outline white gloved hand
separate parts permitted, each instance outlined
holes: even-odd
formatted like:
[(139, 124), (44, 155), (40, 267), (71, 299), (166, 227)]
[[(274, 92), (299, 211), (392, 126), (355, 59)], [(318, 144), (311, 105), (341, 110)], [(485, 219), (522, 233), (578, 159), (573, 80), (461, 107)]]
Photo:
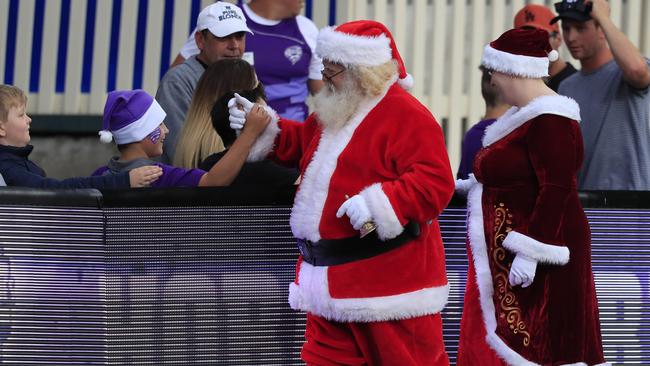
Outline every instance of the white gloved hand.
[(372, 221), (372, 217), (368, 206), (364, 198), (360, 195), (355, 195), (348, 199), (341, 205), (336, 214), (336, 218), (341, 218), (345, 214), (350, 218), (350, 222), (355, 230), (359, 230), (366, 222)]
[(523, 289), (529, 286), (533, 283), (533, 281), (536, 273), (537, 261), (536, 261), (520, 253), (516, 255), (514, 260), (513, 260), (509, 275), (509, 282), (511, 286), (521, 285)]
[(250, 111), (254, 104), (245, 98), (241, 97), (239, 94), (235, 93), (233, 98), (230, 99), (228, 103), (229, 111), (229, 116), (230, 126), (233, 130), (238, 131), (242, 129), (245, 123), (246, 116)]
[(467, 179), (457, 179), (455, 183), (455, 191), (460, 194), (464, 194), (466, 195), (471, 188), (476, 184), (479, 182), (475, 178), (474, 174), (469, 174), (469, 178)]

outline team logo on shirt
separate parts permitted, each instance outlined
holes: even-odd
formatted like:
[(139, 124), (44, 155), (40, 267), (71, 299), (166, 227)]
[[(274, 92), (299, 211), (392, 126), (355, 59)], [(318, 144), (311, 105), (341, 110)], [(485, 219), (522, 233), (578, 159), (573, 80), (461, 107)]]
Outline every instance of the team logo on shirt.
[(302, 58), (303, 52), (302, 48), (299, 46), (295, 45), (289, 47), (285, 49), (284, 54), (285, 57), (294, 65)]

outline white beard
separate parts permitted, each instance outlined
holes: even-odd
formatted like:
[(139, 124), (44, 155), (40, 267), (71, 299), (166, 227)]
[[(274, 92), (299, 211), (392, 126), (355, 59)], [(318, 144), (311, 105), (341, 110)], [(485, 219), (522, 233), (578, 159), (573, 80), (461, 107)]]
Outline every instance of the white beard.
[(323, 87), (313, 98), (314, 106), (314, 111), (320, 123), (325, 129), (332, 128), (337, 130), (346, 125), (351, 118), (357, 111), (361, 102), (365, 99), (365, 97), (352, 78), (346, 77), (340, 90), (335, 89), (331, 83), (325, 83)]

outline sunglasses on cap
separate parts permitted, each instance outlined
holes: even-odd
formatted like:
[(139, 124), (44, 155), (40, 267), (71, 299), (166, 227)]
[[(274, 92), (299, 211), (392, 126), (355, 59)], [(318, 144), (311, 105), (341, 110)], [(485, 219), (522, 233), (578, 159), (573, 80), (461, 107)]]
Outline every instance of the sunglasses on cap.
[(555, 10), (558, 14), (572, 10), (586, 14), (590, 13), (592, 9), (592, 3), (585, 4), (584, 1), (578, 0), (572, 1), (562, 1), (554, 4)]

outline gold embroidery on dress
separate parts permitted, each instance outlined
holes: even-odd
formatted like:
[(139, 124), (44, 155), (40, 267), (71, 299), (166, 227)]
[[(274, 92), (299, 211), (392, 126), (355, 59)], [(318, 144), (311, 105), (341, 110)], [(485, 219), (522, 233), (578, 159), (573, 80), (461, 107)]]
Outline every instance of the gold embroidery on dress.
[(495, 278), (496, 282), (497, 296), (499, 300), (499, 318), (506, 320), (513, 334), (520, 334), (524, 337), (522, 341), (524, 346), (529, 346), (530, 342), (530, 334), (526, 330), (526, 326), (524, 322), (521, 318), (521, 311), (515, 295), (511, 290), (507, 276), (509, 269), (503, 263), (506, 258), (506, 252), (502, 245), (506, 236), (512, 229), (512, 215), (502, 202), (499, 205), (494, 207), (495, 211), (495, 216), (492, 256), (497, 267)]

